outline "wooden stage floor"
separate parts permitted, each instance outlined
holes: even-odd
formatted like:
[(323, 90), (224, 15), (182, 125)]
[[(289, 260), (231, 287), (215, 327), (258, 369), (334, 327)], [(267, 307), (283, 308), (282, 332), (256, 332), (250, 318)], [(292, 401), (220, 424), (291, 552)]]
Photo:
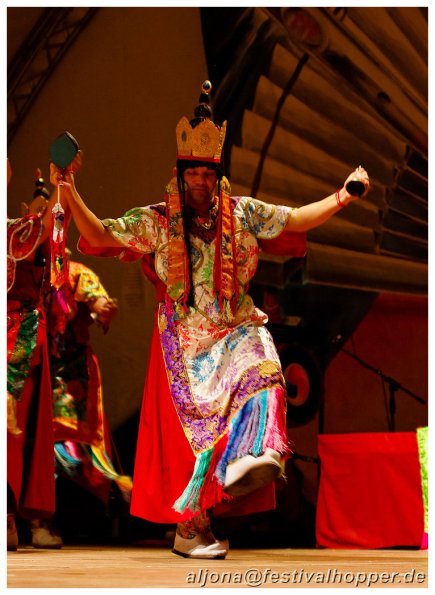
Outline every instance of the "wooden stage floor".
[(414, 550), (346, 550), (310, 549), (231, 549), (226, 560), (190, 560), (174, 555), (168, 548), (146, 547), (66, 546), (61, 551), (37, 550), (30, 547), (21, 548), (15, 552), (7, 552), (7, 587), (12, 588), (87, 588), (219, 587), (230, 588), (253, 587), (281, 588), (314, 587), (344, 588), (355, 587), (428, 587), (428, 551)]

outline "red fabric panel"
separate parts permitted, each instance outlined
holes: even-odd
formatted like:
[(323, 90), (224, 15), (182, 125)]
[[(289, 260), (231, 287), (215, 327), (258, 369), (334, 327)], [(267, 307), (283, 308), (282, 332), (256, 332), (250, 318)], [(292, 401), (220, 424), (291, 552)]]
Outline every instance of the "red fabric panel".
[(397, 546), (413, 546), (420, 547), (424, 529), (424, 514), (416, 433), (408, 432), (391, 433), (373, 433), (326, 435), (318, 435), (318, 448), (321, 465), (321, 472), (317, 508), (316, 538), (319, 546), (333, 548), (385, 548)]
[(307, 250), (307, 242), (306, 233), (302, 232), (292, 232), (285, 230), (275, 238), (266, 240), (264, 239), (258, 239), (259, 246), (264, 252), (276, 255), (280, 255), (292, 257), (305, 257)]
[(24, 432), (17, 436), (7, 433), (7, 481), (14, 495), (19, 514), (24, 518), (50, 518), (55, 511), (54, 444), (52, 418), (52, 403), (45, 319), (41, 317), (38, 327), (37, 344), (21, 398), (16, 404), (17, 424)]
[[(195, 462), (195, 457), (185, 436), (171, 397), (162, 353), (157, 325), (155, 324), (145, 385), (139, 429), (133, 483), (131, 514), (156, 523), (176, 523), (191, 517), (193, 513), (187, 512), (181, 515), (172, 508), (175, 501), (181, 494), (191, 478)], [(216, 515), (234, 516), (267, 510), (275, 507), (274, 486), (270, 486), (242, 498), (235, 498), (232, 502), (218, 505), (215, 510)]]
[(181, 494), (191, 477), (195, 461), (194, 455), (185, 437), (172, 401), (162, 355), (158, 330), (155, 326), (151, 344), (150, 355), (144, 391), (139, 430), (135, 464), (131, 508), (131, 514), (159, 523), (173, 523), (191, 517), (189, 513), (182, 516), (172, 509), (172, 505)]

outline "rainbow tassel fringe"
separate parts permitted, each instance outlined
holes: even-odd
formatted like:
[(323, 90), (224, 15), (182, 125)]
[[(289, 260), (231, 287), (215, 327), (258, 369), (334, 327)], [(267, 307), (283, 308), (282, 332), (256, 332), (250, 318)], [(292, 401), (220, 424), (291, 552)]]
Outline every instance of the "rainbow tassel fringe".
[(214, 447), (213, 447), (208, 450), (201, 453), (197, 456), (193, 474), (189, 483), (181, 496), (177, 500), (174, 505), (174, 509), (180, 512), (183, 512), (187, 509), (194, 511), (200, 510), (199, 503), (201, 489), (205, 481), (207, 473), (209, 472), (210, 461), (213, 455)]
[(54, 447), (56, 464), (69, 476), (72, 477), (79, 473), (81, 464), (85, 458), (89, 459), (94, 467), (105, 477), (117, 484), (125, 501), (129, 502), (131, 498), (132, 485), (132, 481), (129, 476), (121, 475), (117, 473), (110, 459), (104, 449), (99, 448), (81, 443), (76, 443), (69, 440), (64, 442), (57, 442)]
[(79, 467), (82, 462), (79, 458), (77, 458), (70, 452), (66, 443), (58, 442), (54, 446), (55, 459), (56, 465), (60, 467), (67, 475), (71, 477), (76, 475)]
[(132, 481), (130, 477), (125, 475), (121, 475), (117, 473), (112, 463), (105, 450), (92, 446), (86, 445), (82, 445), (84, 450), (92, 462), (95, 468), (99, 470), (105, 477), (115, 482), (120, 490), (125, 501), (129, 502), (131, 498), (132, 486)]
[(195, 512), (208, 509), (224, 499), (231, 499), (223, 491), (227, 465), (232, 461), (247, 455), (259, 456), (269, 447), (285, 456), (290, 452), (286, 437), (285, 423), (284, 400), (281, 387), (275, 387), (271, 389), (266, 389), (253, 396), (240, 410), (231, 421), (227, 435), (223, 436), (213, 447), (201, 453), (197, 457), (192, 477), (185, 489), (173, 506), (176, 511), (182, 513), (188, 510)]

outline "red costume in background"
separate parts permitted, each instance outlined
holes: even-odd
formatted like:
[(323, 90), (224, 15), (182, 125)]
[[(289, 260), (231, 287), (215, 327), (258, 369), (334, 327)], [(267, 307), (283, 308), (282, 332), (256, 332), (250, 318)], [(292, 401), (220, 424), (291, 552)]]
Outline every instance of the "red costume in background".
[(47, 308), (49, 333), (51, 378), (53, 394), (53, 417), (56, 463), (56, 469), (88, 490), (107, 505), (112, 480), (116, 482), (125, 498), (129, 501), (131, 490), (131, 478), (117, 473), (111, 461), (112, 455), (111, 440), (106, 418), (104, 413), (102, 384), (98, 361), (90, 344), (89, 328), (93, 321), (91, 303), (100, 298), (109, 299), (107, 292), (94, 272), (81, 263), (68, 261), (68, 280), (59, 292), (52, 292)]
[[(35, 215), (16, 220), (8, 220), (8, 253), (7, 348), (8, 419), (7, 462), (8, 512), (17, 512), (24, 518), (51, 518), (55, 508), (55, 488), (53, 447), (52, 404), (45, 315), (41, 306), (41, 290), (47, 269), (41, 247), (36, 249), (42, 229), (40, 216)], [(34, 261), (24, 260), (36, 250)]]

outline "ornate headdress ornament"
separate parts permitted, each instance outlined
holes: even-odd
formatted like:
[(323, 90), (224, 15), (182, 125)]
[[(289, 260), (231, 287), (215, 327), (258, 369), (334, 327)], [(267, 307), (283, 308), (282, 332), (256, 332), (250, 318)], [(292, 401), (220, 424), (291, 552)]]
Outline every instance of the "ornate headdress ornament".
[(210, 105), (210, 94), (212, 87), (211, 82), (207, 80), (202, 84), (200, 99), (200, 103), (195, 110), (195, 118), (193, 121), (194, 127), (184, 115), (179, 121), (176, 128), (177, 150), (177, 159), (201, 161), (220, 163), (226, 131), (226, 120), (220, 128), (212, 120), (212, 111)]
[[(176, 128), (178, 173), (179, 179), (172, 179), (166, 188), (166, 196), (169, 238), (167, 291), (168, 305), (174, 308), (181, 318), (188, 312), (187, 302), (191, 287), (191, 276), (189, 268), (189, 256), (187, 252), (185, 238), (185, 224), (183, 214), (183, 193), (180, 162), (187, 161), (220, 164), (226, 131), (226, 121), (220, 128), (212, 120), (213, 115), (210, 103), (211, 82), (207, 80), (203, 83), (198, 105), (194, 111), (195, 118), (189, 122), (186, 117), (182, 117)], [(219, 180), (218, 213), (216, 224), (216, 246), (213, 273), (214, 287), (218, 300), (219, 307), (229, 321), (233, 318), (237, 306), (238, 292), (237, 269), (235, 255), (235, 237), (230, 196), (229, 182), (224, 177)]]

